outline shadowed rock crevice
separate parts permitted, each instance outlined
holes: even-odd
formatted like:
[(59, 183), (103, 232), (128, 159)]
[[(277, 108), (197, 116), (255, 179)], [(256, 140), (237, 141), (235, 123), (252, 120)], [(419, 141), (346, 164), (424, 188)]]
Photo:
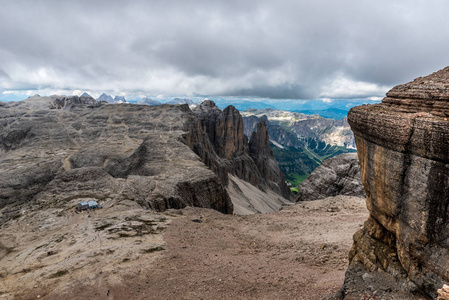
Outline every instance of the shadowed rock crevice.
[[(426, 230), (429, 234), (430, 238), (443, 245), (449, 250), (449, 210), (448, 212), (449, 204), (449, 178), (448, 165), (443, 164), (438, 162), (434, 162), (431, 167), (427, 182), (427, 192), (432, 200), (429, 204), (429, 218)], [(449, 277), (445, 279), (449, 281)]]

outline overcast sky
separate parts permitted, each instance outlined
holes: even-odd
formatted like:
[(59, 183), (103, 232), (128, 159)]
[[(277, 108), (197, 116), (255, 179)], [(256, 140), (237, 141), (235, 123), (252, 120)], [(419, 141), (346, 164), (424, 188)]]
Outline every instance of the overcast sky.
[(245, 95), (276, 98), (310, 99), (321, 98), (347, 98), (381, 96), (391, 87), (431, 73), (449, 65), (449, 1), (338, 0), (244, 1), (181, 0), (177, 1), (74, 1), (0, 0), (0, 93), (3, 97), (16, 94), (75, 94), (87, 91), (96, 96), (103, 92), (125, 95)]

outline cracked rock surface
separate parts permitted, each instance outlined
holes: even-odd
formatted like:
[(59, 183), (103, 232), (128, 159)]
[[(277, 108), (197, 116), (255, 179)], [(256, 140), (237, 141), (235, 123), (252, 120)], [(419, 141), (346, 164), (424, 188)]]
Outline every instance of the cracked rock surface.
[(433, 298), (437, 298), (437, 290), (449, 282), (449, 122), (447, 118), (449, 114), (449, 67), (428, 76), (416, 79), (409, 83), (397, 86), (387, 93), (381, 104), (358, 106), (349, 111), (348, 119), (355, 136), (361, 168), (361, 176), (367, 195), (367, 205), (370, 216), (363, 229), (354, 236), (354, 245), (350, 255), (351, 265), (347, 274), (347, 281), (355, 277), (354, 266), (362, 266), (366, 271), (390, 274), (401, 291)]

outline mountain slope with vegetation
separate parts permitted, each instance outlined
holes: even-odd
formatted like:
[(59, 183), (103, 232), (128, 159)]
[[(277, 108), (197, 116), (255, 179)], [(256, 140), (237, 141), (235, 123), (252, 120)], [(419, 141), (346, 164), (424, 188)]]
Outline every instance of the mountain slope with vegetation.
[(245, 134), (249, 136), (251, 135), (260, 119), (265, 119), (267, 124), (272, 148), (274, 155), (293, 190), (317, 167), (325, 160), (340, 154), (347, 153), (356, 152), (354, 137), (347, 122), (346, 118), (339, 120), (329, 119), (316, 115), (307, 115), (300, 113), (269, 109), (249, 109), (240, 113), (244, 116), (244, 126)]

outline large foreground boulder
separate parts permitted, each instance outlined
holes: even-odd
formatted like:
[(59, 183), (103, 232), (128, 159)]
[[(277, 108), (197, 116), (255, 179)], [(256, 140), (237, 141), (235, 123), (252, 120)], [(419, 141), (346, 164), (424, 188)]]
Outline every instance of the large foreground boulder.
[[(361, 230), (355, 234), (353, 248), (350, 254), (350, 264), (347, 274), (343, 293), (348, 299), (353, 291), (355, 281), (359, 280), (361, 289), (376, 289), (375, 280), (369, 279), (380, 274), (388, 275), (394, 286), (409, 294), (409, 300), (415, 293), (436, 299), (438, 289), (449, 282), (449, 91), (449, 67), (423, 78), (418, 78), (409, 83), (397, 86), (387, 93), (381, 104), (358, 106), (349, 111), (348, 119), (355, 136), (361, 168), (361, 175), (367, 195), (367, 206), (371, 215)], [(357, 274), (362, 274), (366, 280), (360, 280)]]

